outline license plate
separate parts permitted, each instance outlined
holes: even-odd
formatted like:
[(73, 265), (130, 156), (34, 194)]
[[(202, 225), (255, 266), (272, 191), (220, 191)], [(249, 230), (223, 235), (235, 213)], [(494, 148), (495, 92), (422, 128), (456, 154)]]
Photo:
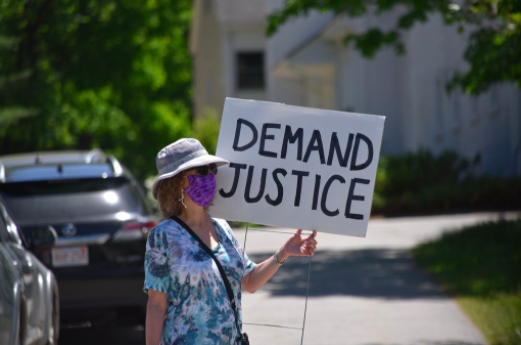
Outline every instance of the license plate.
[(88, 246), (83, 246), (79, 247), (73, 247), (57, 248), (53, 248), (52, 253), (52, 261), (53, 267), (83, 266), (88, 265), (89, 259), (88, 250)]

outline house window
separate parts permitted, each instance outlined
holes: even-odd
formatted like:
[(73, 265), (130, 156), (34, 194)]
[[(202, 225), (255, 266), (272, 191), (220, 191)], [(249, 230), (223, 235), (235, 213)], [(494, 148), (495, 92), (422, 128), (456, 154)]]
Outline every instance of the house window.
[(265, 85), (264, 70), (264, 54), (261, 52), (242, 52), (237, 54), (237, 86), (239, 90), (252, 89), (263, 89)]

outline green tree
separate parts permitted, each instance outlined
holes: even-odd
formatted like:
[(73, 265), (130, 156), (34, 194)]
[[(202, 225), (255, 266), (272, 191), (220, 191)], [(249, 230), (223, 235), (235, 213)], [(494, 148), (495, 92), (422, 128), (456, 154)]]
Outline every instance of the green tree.
[(460, 34), (467, 30), (471, 30), (468, 44), (463, 58), (471, 65), (468, 71), (456, 73), (454, 77), (448, 84), (449, 88), (459, 86), (468, 93), (478, 94), (488, 89), (492, 84), (502, 82), (514, 82), (521, 87), (521, 0), (466, 0), (460, 1), (436, 0), (286, 0), (284, 7), (268, 16), (267, 35), (273, 35), (280, 26), (293, 17), (305, 15), (312, 10), (318, 10), (324, 12), (331, 11), (337, 14), (346, 14), (351, 17), (359, 17), (373, 10), (379, 15), (399, 7), (406, 10), (400, 15), (394, 27), (388, 31), (384, 31), (377, 27), (373, 27), (364, 32), (345, 35), (344, 43), (354, 42), (355, 47), (366, 57), (371, 58), (377, 51), (386, 46), (393, 47), (398, 54), (403, 54), (406, 49), (401, 35), (417, 23), (427, 21), (431, 13), (440, 13), (446, 25), (455, 25)]
[(190, 136), (199, 140), (209, 153), (213, 155), (216, 153), (217, 145), (220, 129), (220, 120), (216, 110), (212, 108), (205, 108), (201, 117), (196, 119), (193, 121), (192, 130)]
[(0, 154), (53, 149), (88, 149), (99, 147), (117, 156), (138, 176), (142, 178), (155, 172), (154, 157), (160, 148), (190, 132), (191, 64), (187, 46), (191, 6), (190, 0), (151, 0), (145, 1), (121, 0), (0, 0)]

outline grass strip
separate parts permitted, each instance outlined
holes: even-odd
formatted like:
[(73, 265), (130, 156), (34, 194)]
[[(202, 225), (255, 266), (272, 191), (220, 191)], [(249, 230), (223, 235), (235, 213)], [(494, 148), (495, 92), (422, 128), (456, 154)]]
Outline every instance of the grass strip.
[(521, 220), (487, 223), (465, 228), (459, 232), (444, 234), (440, 239), (417, 246), (413, 251), (416, 260), (423, 267), (440, 283), (447, 293), (455, 297), (457, 301), (468, 316), (482, 332), (487, 340), (492, 345), (521, 345)]

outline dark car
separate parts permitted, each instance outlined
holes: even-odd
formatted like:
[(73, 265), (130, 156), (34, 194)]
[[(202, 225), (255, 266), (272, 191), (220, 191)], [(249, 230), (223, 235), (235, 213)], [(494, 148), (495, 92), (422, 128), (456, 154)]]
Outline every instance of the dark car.
[(54, 248), (34, 251), (43, 263), (52, 269), (57, 279), (60, 293), (62, 324), (80, 324), (101, 325), (115, 321), (127, 323), (143, 322), (145, 316), (146, 296), (142, 291), (144, 275), (143, 264), (147, 233), (158, 223), (156, 217), (143, 189), (130, 172), (113, 157), (100, 150), (38, 153), (0, 156), (0, 194), (12, 212), (14, 218), (27, 238), (35, 227), (52, 226), (58, 232), (58, 239)]
[[(18, 345), (39, 344), (56, 345), (59, 332), (59, 300), (58, 289), (55, 277), (28, 249), (29, 245), (9, 215), (0, 197), (0, 345)], [(56, 240), (56, 233), (49, 227), (33, 228), (32, 249), (47, 248), (53, 245)]]

